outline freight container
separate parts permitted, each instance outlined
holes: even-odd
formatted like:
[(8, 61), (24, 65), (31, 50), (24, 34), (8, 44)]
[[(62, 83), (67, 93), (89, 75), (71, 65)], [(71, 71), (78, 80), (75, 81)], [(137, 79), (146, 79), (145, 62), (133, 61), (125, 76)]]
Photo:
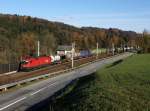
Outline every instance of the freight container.
[(92, 55), (90, 51), (91, 50), (81, 50), (80, 53), (80, 57), (88, 57)]

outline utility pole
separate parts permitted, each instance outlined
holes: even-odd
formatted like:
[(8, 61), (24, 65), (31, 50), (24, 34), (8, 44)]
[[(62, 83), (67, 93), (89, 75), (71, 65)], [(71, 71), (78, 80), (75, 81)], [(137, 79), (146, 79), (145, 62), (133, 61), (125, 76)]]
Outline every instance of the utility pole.
[(114, 47), (114, 43), (112, 43), (112, 53), (114, 56), (114, 49), (115, 51)]
[(98, 60), (98, 50), (99, 46), (97, 41), (97, 53), (96, 57)]
[(37, 55), (39, 58), (40, 54), (40, 41), (36, 42), (38, 43), (38, 48)]
[(74, 57), (75, 47), (75, 43), (72, 43), (72, 59), (71, 57), (72, 61), (72, 70), (74, 67)]
[(125, 42), (123, 46), (124, 48), (124, 52), (126, 52), (125, 44)]
[(122, 52), (124, 52), (124, 45), (122, 43), (121, 46)]

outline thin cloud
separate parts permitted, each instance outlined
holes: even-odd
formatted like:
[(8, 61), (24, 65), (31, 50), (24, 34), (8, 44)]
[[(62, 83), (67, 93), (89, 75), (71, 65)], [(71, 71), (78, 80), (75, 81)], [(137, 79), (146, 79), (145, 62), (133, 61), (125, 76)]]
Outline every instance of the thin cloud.
[(150, 17), (150, 13), (148, 12), (144, 12), (140, 13), (133, 13), (135, 14), (129, 13), (109, 13), (105, 14), (101, 13), (97, 14), (78, 14), (70, 15), (56, 16), (49, 19), (52, 19), (64, 21), (77, 20), (91, 20), (89, 19), (96, 20), (101, 19), (105, 20), (106, 18), (106, 20), (113, 19), (125, 19), (123, 18), (132, 19), (141, 19), (139, 18), (146, 19), (150, 19), (147, 17)]
[[(77, 27), (88, 26), (104, 27), (106, 28), (113, 27), (117, 28), (126, 27), (126, 29), (133, 29), (139, 32), (141, 32), (144, 27), (148, 28), (147, 23), (149, 23), (150, 21), (150, 13), (148, 12), (144, 12), (140, 13), (136, 12), (136, 13), (109, 13), (103, 14), (104, 13), (95, 14), (79, 14), (69, 15), (57, 16), (49, 18), (47, 19), (54, 21), (64, 22), (64, 23), (77, 26)], [(141, 29), (141, 30), (138, 29), (142, 28)]]

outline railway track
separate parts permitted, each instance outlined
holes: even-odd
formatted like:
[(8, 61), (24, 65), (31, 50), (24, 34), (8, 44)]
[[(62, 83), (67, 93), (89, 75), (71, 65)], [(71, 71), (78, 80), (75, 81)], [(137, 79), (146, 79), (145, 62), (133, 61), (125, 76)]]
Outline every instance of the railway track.
[[(19, 72), (9, 75), (5, 75), (0, 77), (0, 85), (8, 84), (11, 83), (19, 81), (30, 78), (38, 76), (45, 74), (52, 73), (58, 71), (65, 70), (71, 68), (71, 60), (66, 62), (65, 62), (61, 64), (52, 65), (44, 68), (29, 72)], [(74, 66), (76, 67), (86, 63), (94, 61), (94, 60), (106, 57), (111, 56), (111, 53), (110, 55), (102, 54), (98, 56), (98, 58), (95, 57), (97, 56), (86, 57), (88, 58), (82, 58), (75, 60), (74, 61)]]

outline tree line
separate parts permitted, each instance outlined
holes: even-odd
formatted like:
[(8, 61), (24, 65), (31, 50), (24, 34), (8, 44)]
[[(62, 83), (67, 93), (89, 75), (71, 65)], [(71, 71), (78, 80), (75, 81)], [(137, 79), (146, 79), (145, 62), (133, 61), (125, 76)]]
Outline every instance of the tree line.
[(72, 42), (75, 42), (78, 49), (92, 49), (96, 48), (96, 43), (98, 42), (100, 47), (104, 48), (108, 48), (112, 47), (112, 42), (116, 47), (120, 47), (123, 45), (135, 47), (141, 46), (145, 51), (149, 51), (149, 46), (143, 46), (146, 44), (144, 43), (149, 44), (148, 39), (149, 41), (149, 37), (148, 33), (144, 34), (144, 39), (141, 39), (143, 34), (141, 34), (131, 31), (124, 31), (119, 29), (115, 29), (113, 28), (107, 29), (92, 27), (84, 27), (78, 28), (73, 26), (58, 22), (53, 22), (46, 20), (34, 17), (4, 14), (0, 14), (0, 63), (4, 63), (15, 62), (19, 61), (21, 56), (28, 55), (34, 55), (37, 50), (37, 41), (39, 40), (41, 45), (40, 50), (42, 55), (47, 55), (55, 53), (56, 50), (58, 45), (71, 45)]

